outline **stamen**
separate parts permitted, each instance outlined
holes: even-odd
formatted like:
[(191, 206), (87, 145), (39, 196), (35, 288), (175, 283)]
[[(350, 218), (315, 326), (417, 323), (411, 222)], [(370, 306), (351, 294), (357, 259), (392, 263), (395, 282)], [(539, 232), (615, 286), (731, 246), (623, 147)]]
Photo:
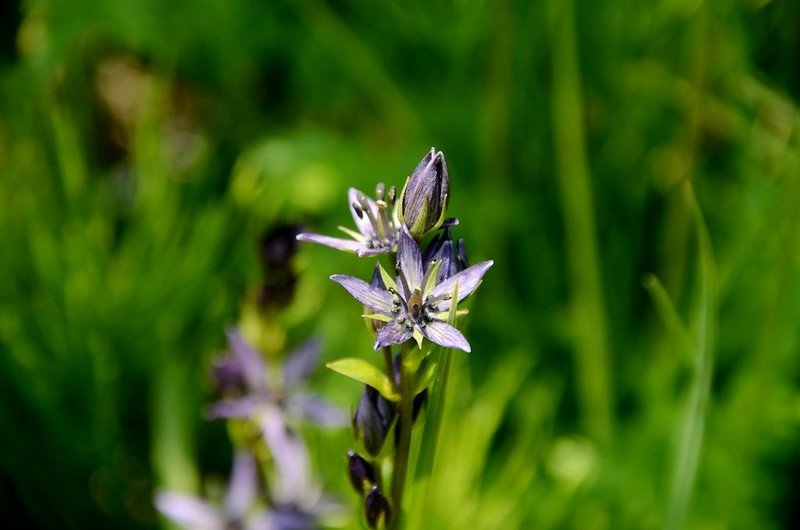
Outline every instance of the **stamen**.
[(385, 191), (385, 184), (383, 183), (378, 183), (376, 187), (376, 197), (378, 201), (382, 201), (384, 197)]
[(353, 202), (351, 206), (356, 214), (359, 218), (359, 219), (363, 219), (363, 215), (364, 211), (363, 210), (357, 203)]

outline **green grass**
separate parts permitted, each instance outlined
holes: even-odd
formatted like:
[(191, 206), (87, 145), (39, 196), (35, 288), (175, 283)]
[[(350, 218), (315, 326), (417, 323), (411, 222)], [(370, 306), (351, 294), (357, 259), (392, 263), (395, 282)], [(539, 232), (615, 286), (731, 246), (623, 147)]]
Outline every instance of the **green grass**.
[[(474, 353), (454, 354), (426, 518), (427, 528), (772, 529), (795, 527), (800, 451), (798, 334), (800, 318), (800, 161), (797, 2), (658, 1), (434, 3), (199, 1), (125, 3), (42, 0), (22, 3), (19, 19), (0, 17), (0, 60), (0, 492), (0, 511), (22, 522), (50, 528), (158, 526), (151, 500), (154, 486), (194, 489), (228, 473), (229, 445), (224, 426), (204, 422), (201, 407), (214, 397), (206, 374), (211, 356), (224, 344), (223, 328), (243, 317), (259, 280), (257, 236), (279, 221), (302, 221), (324, 233), (350, 221), (344, 203), (348, 186), (369, 190), (380, 180), (399, 185), (432, 144), (446, 153), (452, 179), (451, 213), (459, 217), (471, 260), (496, 260), (471, 305), (466, 331)], [(292, 305), (273, 315), (272, 344), (289, 348), (315, 332), (325, 339), (324, 361), (356, 355), (373, 361), (368, 335), (348, 295), (327, 279), (331, 273), (370, 274), (370, 263), (311, 246), (302, 248), (294, 264), (300, 278)], [(343, 471), (349, 432), (308, 431), (318, 475), (327, 488), (352, 501)], [(321, 370), (313, 379), (317, 390), (345, 408), (356, 402), (360, 386)]]

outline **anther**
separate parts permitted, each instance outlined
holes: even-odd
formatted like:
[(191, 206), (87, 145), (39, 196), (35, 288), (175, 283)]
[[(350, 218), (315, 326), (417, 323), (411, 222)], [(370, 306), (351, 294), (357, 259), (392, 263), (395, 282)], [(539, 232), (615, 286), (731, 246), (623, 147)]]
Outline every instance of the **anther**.
[(359, 206), (356, 202), (352, 203), (352, 207), (354, 211), (359, 218), (360, 219), (364, 218), (363, 217), (364, 212), (360, 205)]

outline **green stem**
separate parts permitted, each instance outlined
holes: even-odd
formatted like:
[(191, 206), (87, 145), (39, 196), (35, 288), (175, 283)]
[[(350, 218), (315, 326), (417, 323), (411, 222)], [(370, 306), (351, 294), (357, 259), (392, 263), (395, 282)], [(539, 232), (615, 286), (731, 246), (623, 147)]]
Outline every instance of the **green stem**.
[(393, 515), (389, 529), (394, 530), (399, 530), (401, 526), (403, 499), (410, 451), (411, 439), (413, 404), (414, 397), (412, 374), (404, 364), (404, 357), (408, 350), (405, 345), (401, 354), (400, 372), (400, 383), (399, 424), (399, 437), (394, 456), (394, 461), (391, 492)]
[(392, 356), (391, 349), (388, 345), (382, 349), (386, 368), (386, 373), (393, 385), (395, 384), (394, 372)]

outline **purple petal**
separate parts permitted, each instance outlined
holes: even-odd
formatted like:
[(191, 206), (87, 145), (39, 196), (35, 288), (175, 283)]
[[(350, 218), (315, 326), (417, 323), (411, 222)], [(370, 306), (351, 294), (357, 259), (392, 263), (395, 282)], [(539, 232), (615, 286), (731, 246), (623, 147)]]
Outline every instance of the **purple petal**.
[(356, 252), (364, 246), (361, 242), (353, 240), (338, 238), (312, 233), (300, 233), (296, 239), (300, 241), (310, 242), (320, 244), (339, 250), (351, 252)]
[[(437, 297), (453, 293), (456, 283), (458, 283), (458, 300), (459, 302), (473, 292), (488, 269), (492, 266), (494, 262), (490, 260), (477, 264), (466, 269), (438, 284), (432, 291), (431, 296)], [(441, 310), (447, 310), (450, 306), (450, 301), (443, 301), (440, 305)]]
[(407, 229), (404, 225), (400, 230), (398, 246), (398, 260), (402, 273), (407, 280), (408, 286), (412, 293), (407, 293), (410, 297), (414, 290), (422, 287), (423, 271), (422, 261), (420, 248)]
[(195, 496), (171, 491), (163, 491), (156, 494), (155, 504), (159, 511), (174, 522), (185, 527), (201, 529), (217, 529), (222, 527), (224, 523), (223, 517), (216, 508)]
[(275, 408), (270, 408), (261, 415), (261, 425), (264, 438), (271, 451), (275, 464), (278, 478), (273, 486), (273, 494), (278, 502), (290, 502), (302, 500), (309, 487), (309, 461), (306, 449), (301, 439), (290, 433), (279, 410)]
[(468, 353), (471, 351), (471, 347), (461, 332), (449, 324), (437, 320), (433, 320), (424, 327), (420, 329), (424, 337), (435, 343), (447, 348), (456, 348)]
[(324, 426), (336, 427), (347, 425), (348, 421), (346, 414), (340, 409), (318, 397), (314, 396), (298, 396), (293, 401), (292, 405), (297, 408), (301, 415), (312, 422)]
[(250, 418), (255, 412), (257, 405), (257, 400), (249, 396), (233, 399), (224, 399), (214, 403), (207, 408), (206, 417), (210, 419), (231, 418)]
[(229, 328), (226, 333), (229, 346), (232, 351), (234, 357), (238, 360), (241, 365), (245, 378), (251, 390), (258, 390), (262, 389), (266, 386), (267, 368), (260, 354), (249, 344), (245, 340), (238, 328)]
[(353, 207), (354, 203), (363, 208), (362, 204), (358, 197), (365, 197), (368, 204), (368, 206), (373, 214), (377, 212), (377, 204), (365, 194), (354, 188), (350, 188), (348, 191), (348, 206), (356, 226), (359, 232), (364, 235), (369, 235), (375, 233), (368, 216), (363, 212), (360, 218)]
[(315, 368), (320, 354), (321, 341), (313, 339), (306, 342), (293, 352), (287, 360), (284, 366), (283, 378), (285, 387), (291, 387), (307, 379)]
[(374, 311), (387, 315), (391, 315), (393, 296), (389, 292), (370, 285), (362, 280), (346, 275), (334, 275), (330, 278), (341, 285), (357, 300)]
[(369, 257), (393, 252), (394, 250), (387, 247), (376, 248), (370, 249), (365, 246), (367, 245), (362, 245), (362, 247), (355, 252), (358, 257)]
[(295, 507), (278, 508), (269, 515), (270, 530), (309, 530), (319, 528), (319, 524), (315, 520), (314, 515)]
[(231, 477), (225, 499), (225, 506), (228, 516), (238, 519), (242, 519), (252, 505), (257, 494), (257, 470), (254, 458), (251, 454), (242, 451), (235, 453)]
[(412, 331), (406, 329), (405, 324), (399, 324), (396, 320), (392, 320), (378, 329), (376, 335), (376, 341), (373, 348), (376, 350), (392, 344), (402, 344), (410, 339), (412, 335)]

